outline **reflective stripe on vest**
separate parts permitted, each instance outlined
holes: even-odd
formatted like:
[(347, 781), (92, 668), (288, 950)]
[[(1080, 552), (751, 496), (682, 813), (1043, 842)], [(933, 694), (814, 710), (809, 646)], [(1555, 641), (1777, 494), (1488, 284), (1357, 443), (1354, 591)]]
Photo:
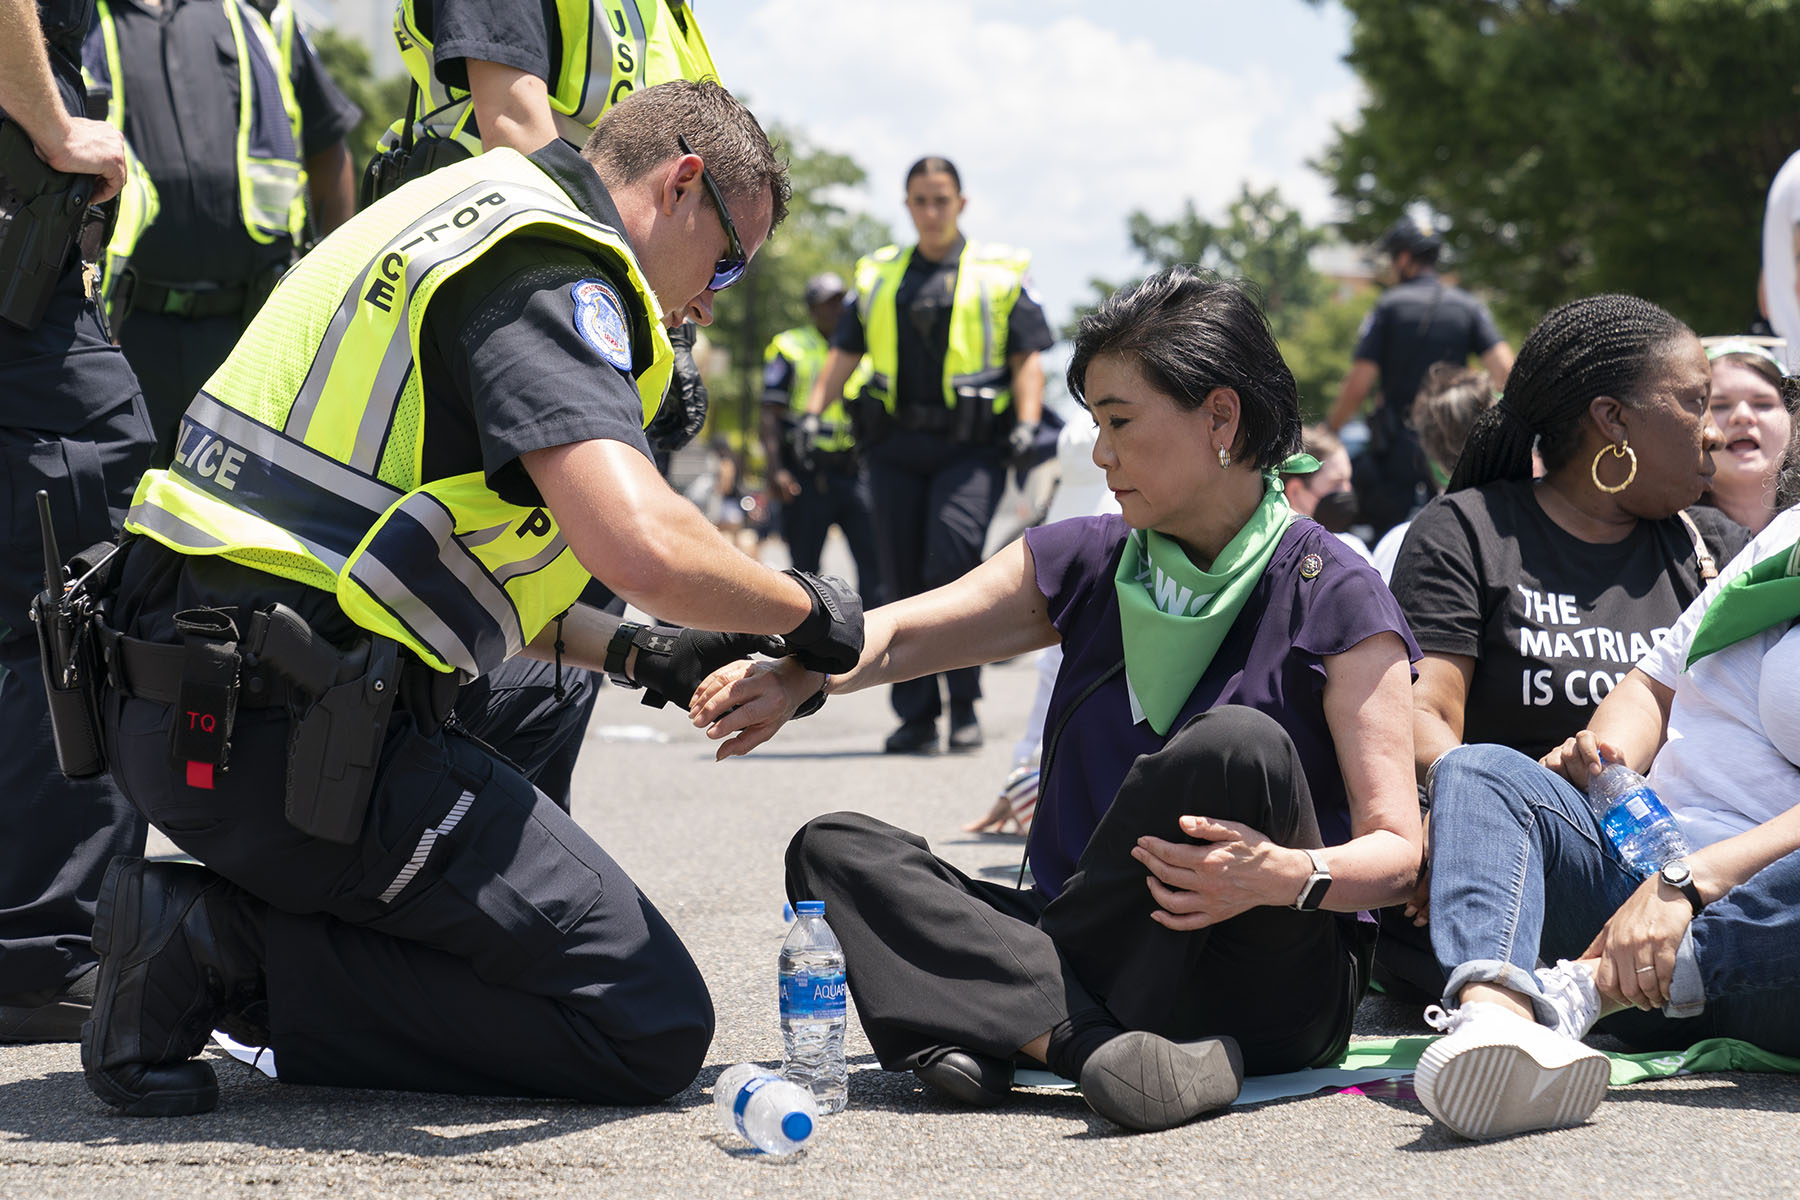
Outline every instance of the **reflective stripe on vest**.
[(332, 592), (350, 620), (406, 644), (437, 669), (478, 676), (518, 651), (577, 597), (588, 578), (546, 510), (509, 504), (490, 490), (481, 471), (433, 481), (420, 478), (426, 408), (416, 363), (418, 335), (435, 289), (508, 237), (521, 233), (578, 245), (605, 271), (630, 282), (620, 293), (632, 321), (642, 422), (649, 424), (669, 379), (673, 356), (653, 297), (623, 236), (580, 211), (545, 172), (510, 150), (499, 150), (417, 180), (354, 217), (291, 271), (181, 420), (174, 464), (142, 479), (125, 526), (188, 554), (213, 554)]
[[(636, 90), (677, 79), (718, 81), (718, 74), (693, 12), (677, 0), (556, 0), (560, 56), (546, 85), (551, 114), (559, 136), (578, 147), (584, 145), (592, 129), (611, 106)], [(420, 30), (415, 0), (397, 0), (393, 31), (406, 67), (423, 98), (418, 135), (456, 138), (475, 154), (482, 152), (479, 138), (471, 131), (473, 108), (467, 89), (446, 87), (435, 78), (433, 44)], [(398, 143), (399, 122), (383, 138), (384, 148)], [(671, 11), (674, 6), (682, 10), (680, 21)]]
[[(302, 165), (300, 109), (292, 87), (288, 60), (261, 14), (237, 0), (227, 0), (221, 6), (232, 34), (238, 79), (239, 107), (235, 147), (240, 215), (249, 236), (260, 244), (300, 240), (306, 223), (306, 175)], [(96, 18), (83, 45), (83, 68), (90, 81), (113, 89), (107, 121), (123, 132), (126, 120), (126, 101), (115, 24), (109, 0), (98, 0)], [(114, 233), (119, 253), (128, 256), (143, 228), (128, 229), (126, 238)]]
[[(1011, 405), (1010, 373), (1004, 355), (1010, 315), (1020, 295), (1030, 259), (1027, 252), (1000, 245), (981, 244), (967, 241), (959, 258), (942, 382), (945, 404), (954, 409), (961, 399), (987, 403), (997, 414)], [(916, 247), (888, 246), (860, 260), (856, 267), (857, 306), (863, 325), (871, 374), (867, 388), (892, 411), (899, 350), (895, 295)]]
[[(792, 365), (794, 374), (789, 396), (790, 411), (796, 415), (804, 415), (813, 385), (824, 368), (830, 348), (826, 338), (812, 325), (787, 330), (775, 336), (765, 351), (765, 364), (780, 356)], [(845, 451), (854, 446), (845, 400), (855, 395), (848, 386), (842, 395), (832, 398), (821, 414), (823, 432), (814, 445), (817, 449), (833, 453)]]
[[(114, 309), (135, 247), (160, 210), (159, 192), (127, 140), (124, 144), (127, 177), (118, 199), (113, 227), (102, 253), (100, 287), (109, 320), (116, 326), (123, 314)], [(112, 90), (106, 121), (123, 135), (123, 80), (116, 30), (108, 12), (109, 20), (95, 21), (83, 46), (83, 76), (89, 88), (106, 85)]]

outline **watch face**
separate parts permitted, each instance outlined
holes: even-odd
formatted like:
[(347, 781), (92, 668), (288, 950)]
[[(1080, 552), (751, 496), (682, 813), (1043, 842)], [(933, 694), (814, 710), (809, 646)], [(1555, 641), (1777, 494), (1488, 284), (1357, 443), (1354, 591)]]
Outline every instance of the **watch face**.
[(1691, 871), (1685, 862), (1678, 860), (1667, 863), (1663, 866), (1660, 873), (1663, 879), (1671, 885), (1678, 888), (1688, 883), (1691, 878)]

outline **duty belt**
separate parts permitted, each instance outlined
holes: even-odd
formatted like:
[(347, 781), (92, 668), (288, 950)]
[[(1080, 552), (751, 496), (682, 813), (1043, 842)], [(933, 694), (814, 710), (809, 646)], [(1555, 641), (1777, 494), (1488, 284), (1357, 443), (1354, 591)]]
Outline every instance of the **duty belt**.
[(136, 278), (130, 297), (130, 311), (196, 318), (213, 317), (242, 314), (251, 292), (250, 285), (222, 288), (181, 288)]
[(933, 433), (948, 433), (954, 425), (954, 414), (948, 407), (899, 406), (893, 411), (892, 418), (895, 426), (903, 430)]
[[(110, 683), (128, 697), (175, 705), (178, 700), (187, 651), (182, 644), (156, 643), (126, 636), (102, 624), (96, 626)], [(245, 664), (241, 671), (237, 704), (246, 707), (279, 707), (288, 704), (296, 689), (264, 660)]]

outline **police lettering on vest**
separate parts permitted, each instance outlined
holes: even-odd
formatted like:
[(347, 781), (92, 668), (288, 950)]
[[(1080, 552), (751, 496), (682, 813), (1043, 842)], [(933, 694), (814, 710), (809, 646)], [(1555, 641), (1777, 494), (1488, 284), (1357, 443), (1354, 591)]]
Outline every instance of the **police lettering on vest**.
[(346, 615), (364, 628), (396, 639), (437, 669), (476, 677), (516, 653), (576, 598), (589, 579), (546, 509), (509, 504), (491, 490), (481, 470), (438, 480), (420, 477), (425, 415), (416, 341), (432, 296), (442, 284), (511, 236), (547, 236), (578, 247), (614, 280), (635, 321), (648, 330), (632, 364), (646, 426), (654, 416), (672, 371), (673, 354), (640, 267), (622, 234), (585, 214), (541, 168), (503, 148), (439, 170), (357, 215), (291, 271), (184, 415), (175, 463), (143, 476), (125, 527), (189, 555), (211, 554), (332, 592)]

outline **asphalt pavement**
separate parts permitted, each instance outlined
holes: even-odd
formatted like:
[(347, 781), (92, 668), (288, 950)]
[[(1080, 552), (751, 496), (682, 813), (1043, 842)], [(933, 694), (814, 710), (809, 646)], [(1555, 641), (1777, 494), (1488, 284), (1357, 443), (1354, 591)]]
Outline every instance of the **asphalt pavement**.
[[(75, 1046), (0, 1047), (0, 1198), (193, 1197), (784, 1197), (1168, 1196), (1792, 1196), (1800, 1192), (1800, 1077), (1720, 1073), (1614, 1089), (1588, 1126), (1473, 1146), (1446, 1134), (1411, 1100), (1335, 1093), (1241, 1108), (1162, 1134), (1127, 1134), (1091, 1114), (1075, 1094), (1031, 1090), (1000, 1111), (960, 1112), (928, 1097), (910, 1075), (881, 1072), (852, 1018), (850, 1108), (826, 1120), (811, 1149), (790, 1160), (767, 1159), (715, 1126), (709, 1087), (727, 1065), (779, 1057), (774, 959), (783, 936), (782, 848), (807, 817), (846, 807), (919, 831), (964, 870), (1011, 880), (1020, 859), (1020, 838), (963, 835), (958, 826), (985, 809), (1004, 778), (1036, 677), (1026, 659), (988, 670), (982, 713), (989, 744), (975, 755), (893, 759), (877, 752), (892, 719), (882, 695), (841, 696), (749, 758), (715, 765), (711, 746), (673, 710), (652, 711), (618, 688), (602, 695), (576, 779), (576, 815), (662, 909), (690, 947), (713, 991), (719, 1026), (703, 1072), (681, 1097), (647, 1110), (278, 1085), (227, 1059), (216, 1059), (223, 1095), (215, 1113), (166, 1121), (118, 1117), (85, 1088)], [(1425, 1033), (1416, 1010), (1374, 998), (1359, 1015), (1360, 1036)]]

